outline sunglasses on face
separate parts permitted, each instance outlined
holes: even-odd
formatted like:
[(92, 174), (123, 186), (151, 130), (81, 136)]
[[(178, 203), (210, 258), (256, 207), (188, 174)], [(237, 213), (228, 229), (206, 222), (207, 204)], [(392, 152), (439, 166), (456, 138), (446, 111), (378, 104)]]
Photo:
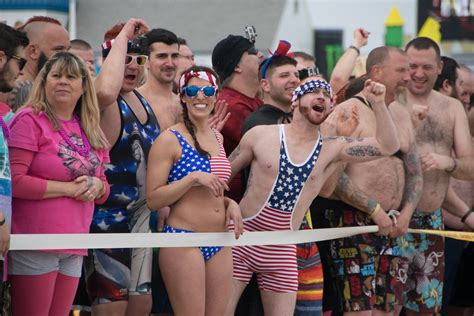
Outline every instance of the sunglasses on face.
[(139, 67), (145, 65), (148, 59), (148, 56), (144, 55), (129, 55), (127, 54), (125, 58), (125, 65), (129, 65), (131, 64), (134, 59)]
[(196, 97), (199, 91), (203, 91), (202, 92), (205, 97), (212, 97), (216, 95), (217, 91), (217, 87), (215, 86), (206, 86), (202, 87), (192, 86), (186, 86), (183, 90), (185, 96), (186, 96), (190, 98)]
[(253, 46), (251, 46), (247, 51), (248, 54), (251, 55), (256, 55), (258, 54), (258, 50)]
[(7, 56), (18, 61), (19, 68), (21, 71), (24, 67), (27, 61), (27, 60), (19, 56), (15, 55), (10, 55), (12, 56)]

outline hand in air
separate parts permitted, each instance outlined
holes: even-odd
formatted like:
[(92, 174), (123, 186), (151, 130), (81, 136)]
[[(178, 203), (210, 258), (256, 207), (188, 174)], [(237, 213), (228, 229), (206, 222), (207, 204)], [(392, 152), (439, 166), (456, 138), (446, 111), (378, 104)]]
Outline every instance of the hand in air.
[(135, 18), (130, 18), (127, 22), (122, 29), (120, 33), (126, 35), (127, 39), (131, 40), (135, 38), (148, 32), (149, 31), (149, 27), (148, 26), (144, 20)]
[(220, 132), (223, 128), (229, 118), (231, 114), (231, 113), (227, 111), (228, 103), (224, 100), (218, 100), (215, 104), (214, 111), (213, 115), (209, 118), (208, 123), (211, 128), (215, 129)]
[(362, 28), (358, 28), (353, 31), (353, 38), (352, 45), (360, 49), (361, 48), (367, 45), (370, 32)]
[(364, 88), (362, 92), (363, 95), (372, 105), (377, 104), (384, 103), (385, 101), (385, 92), (386, 90), (384, 85), (369, 79), (365, 81)]

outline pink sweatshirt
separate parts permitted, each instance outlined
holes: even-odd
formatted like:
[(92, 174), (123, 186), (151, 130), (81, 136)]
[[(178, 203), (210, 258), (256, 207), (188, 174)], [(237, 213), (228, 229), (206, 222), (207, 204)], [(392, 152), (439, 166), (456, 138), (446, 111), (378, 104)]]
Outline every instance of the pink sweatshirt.
[[(83, 157), (76, 152), (64, 141), (59, 132), (54, 131), (48, 117), (43, 113), (34, 114), (29, 107), (16, 113), (10, 123), (11, 134), (9, 139), (10, 159), (11, 164), (13, 197), (12, 208), (12, 234), (21, 234), (88, 233), (94, 209), (94, 201), (86, 202), (67, 197), (43, 198), (46, 190), (48, 180), (69, 182), (82, 175), (94, 176), (106, 181), (104, 173), (104, 164), (109, 162), (108, 150), (92, 150), (87, 158)], [(82, 146), (80, 126), (76, 118), (68, 121), (61, 121), (60, 123), (65, 132), (76, 145)], [(87, 250), (62, 250), (58, 252), (86, 255)], [(95, 202), (100, 204), (108, 197), (109, 188), (107, 184), (107, 190), (103, 197)]]

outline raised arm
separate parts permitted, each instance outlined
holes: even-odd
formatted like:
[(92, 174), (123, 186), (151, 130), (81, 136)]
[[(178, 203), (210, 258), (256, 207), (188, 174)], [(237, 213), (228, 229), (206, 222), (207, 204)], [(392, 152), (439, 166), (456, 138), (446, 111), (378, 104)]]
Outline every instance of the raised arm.
[(102, 110), (114, 103), (121, 90), (125, 67), (124, 59), (127, 53), (128, 41), (148, 31), (148, 27), (144, 21), (140, 19), (131, 18), (124, 26), (120, 33), (116, 37), (109, 53), (103, 63), (99, 74), (95, 80), (95, 85), (100, 109)]
[(229, 157), (229, 161), (231, 162), (231, 166), (232, 170), (231, 179), (238, 173), (250, 164), (254, 157), (253, 148), (253, 144), (255, 140), (258, 136), (258, 130), (261, 128), (257, 127), (252, 129), (243, 135), (238, 146), (234, 150)]
[(395, 153), (400, 148), (397, 132), (384, 101), (385, 97), (385, 86), (367, 79), (362, 95), (369, 101), (373, 108), (376, 121), (376, 132), (375, 137), (361, 138), (352, 138), (346, 137), (342, 138), (338, 138), (342, 143), (342, 149), (339, 156), (340, 159), (350, 162), (362, 162), (377, 159), (383, 156), (389, 156)]
[(330, 83), (334, 91), (337, 92), (348, 82), (356, 64), (357, 57), (360, 55), (360, 49), (365, 46), (368, 42), (368, 38), (370, 33), (366, 30), (362, 28), (358, 28), (353, 31), (353, 38), (351, 46), (347, 49), (337, 62), (334, 68), (330, 78)]

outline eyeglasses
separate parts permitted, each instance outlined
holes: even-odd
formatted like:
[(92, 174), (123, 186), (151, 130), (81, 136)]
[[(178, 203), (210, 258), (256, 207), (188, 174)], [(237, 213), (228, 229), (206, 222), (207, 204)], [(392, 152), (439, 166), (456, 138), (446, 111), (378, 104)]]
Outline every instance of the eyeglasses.
[(320, 73), (318, 67), (307, 67), (309, 68), (305, 68), (298, 71), (299, 73), (299, 79), (301, 80), (306, 79), (306, 78), (320, 75)]
[(131, 64), (134, 59), (139, 67), (145, 65), (148, 59), (148, 56), (144, 55), (129, 55), (127, 54), (125, 58), (125, 65), (129, 65)]
[(26, 64), (27, 60), (19, 56), (15, 55), (9, 55), (11, 56), (7, 56), (14, 59), (18, 61), (19, 69), (22, 70)]
[(183, 89), (184, 95), (185, 95), (190, 98), (196, 97), (199, 91), (202, 91), (205, 97), (211, 97), (216, 95), (217, 91), (217, 87), (215, 86), (206, 86), (202, 87), (192, 86), (187, 86)]
[(247, 53), (250, 55), (256, 55), (258, 54), (258, 50), (253, 46), (251, 46), (248, 50), (247, 48)]

